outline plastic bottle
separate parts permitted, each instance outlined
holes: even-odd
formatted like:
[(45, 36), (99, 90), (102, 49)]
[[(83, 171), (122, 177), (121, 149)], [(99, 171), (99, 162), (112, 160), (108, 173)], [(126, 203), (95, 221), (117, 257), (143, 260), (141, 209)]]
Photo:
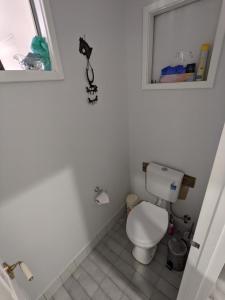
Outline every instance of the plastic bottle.
[(206, 79), (206, 69), (207, 63), (209, 52), (210, 45), (208, 44), (202, 44), (201, 49), (199, 63), (197, 72), (196, 77), (196, 81), (202, 81)]
[(170, 217), (168, 228), (168, 235), (173, 236), (175, 231), (174, 222), (173, 217), (171, 214)]

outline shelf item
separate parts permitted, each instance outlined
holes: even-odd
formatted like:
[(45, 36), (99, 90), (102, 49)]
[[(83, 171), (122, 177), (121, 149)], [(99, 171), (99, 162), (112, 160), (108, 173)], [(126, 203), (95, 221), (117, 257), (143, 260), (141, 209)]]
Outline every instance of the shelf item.
[(165, 75), (160, 77), (160, 83), (170, 83), (187, 82), (193, 82), (195, 78), (195, 73), (185, 73), (181, 74), (177, 74)]

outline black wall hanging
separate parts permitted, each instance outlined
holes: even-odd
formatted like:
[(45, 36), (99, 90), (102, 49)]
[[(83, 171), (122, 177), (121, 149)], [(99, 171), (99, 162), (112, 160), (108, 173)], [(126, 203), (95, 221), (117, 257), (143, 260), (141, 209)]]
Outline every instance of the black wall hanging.
[(85, 40), (84, 38), (80, 37), (80, 39), (79, 52), (86, 57), (87, 61), (86, 70), (86, 76), (88, 84), (88, 85), (86, 88), (86, 89), (88, 96), (88, 103), (91, 104), (95, 104), (98, 100), (98, 94), (97, 96), (98, 89), (97, 85), (94, 84), (94, 79), (95, 79), (93, 67), (91, 66), (90, 59), (92, 52), (93, 48), (91, 48)]

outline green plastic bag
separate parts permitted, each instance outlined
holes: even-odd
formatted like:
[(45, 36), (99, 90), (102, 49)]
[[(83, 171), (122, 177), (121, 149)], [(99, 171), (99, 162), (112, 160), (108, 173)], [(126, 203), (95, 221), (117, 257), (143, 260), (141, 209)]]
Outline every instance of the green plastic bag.
[(51, 71), (51, 63), (49, 51), (48, 45), (45, 38), (44, 38), (40, 36), (35, 36), (32, 40), (31, 49), (34, 54), (36, 54), (40, 55), (42, 61), (44, 65), (44, 70), (47, 71)]

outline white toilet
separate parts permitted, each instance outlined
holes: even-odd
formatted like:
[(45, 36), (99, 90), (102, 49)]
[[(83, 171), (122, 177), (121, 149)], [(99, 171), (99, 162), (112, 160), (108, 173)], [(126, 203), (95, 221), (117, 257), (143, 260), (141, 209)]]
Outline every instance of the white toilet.
[(128, 215), (126, 227), (127, 236), (134, 245), (133, 251), (132, 252), (135, 259), (143, 264), (149, 264), (153, 258), (157, 249), (157, 245), (167, 232), (168, 223), (169, 219), (167, 210), (159, 206), (164, 202), (163, 200), (170, 202), (175, 202), (177, 199), (184, 173), (156, 164), (152, 163), (147, 167), (146, 178), (146, 187), (148, 191), (158, 198), (157, 205), (147, 201), (144, 201), (137, 205)]

